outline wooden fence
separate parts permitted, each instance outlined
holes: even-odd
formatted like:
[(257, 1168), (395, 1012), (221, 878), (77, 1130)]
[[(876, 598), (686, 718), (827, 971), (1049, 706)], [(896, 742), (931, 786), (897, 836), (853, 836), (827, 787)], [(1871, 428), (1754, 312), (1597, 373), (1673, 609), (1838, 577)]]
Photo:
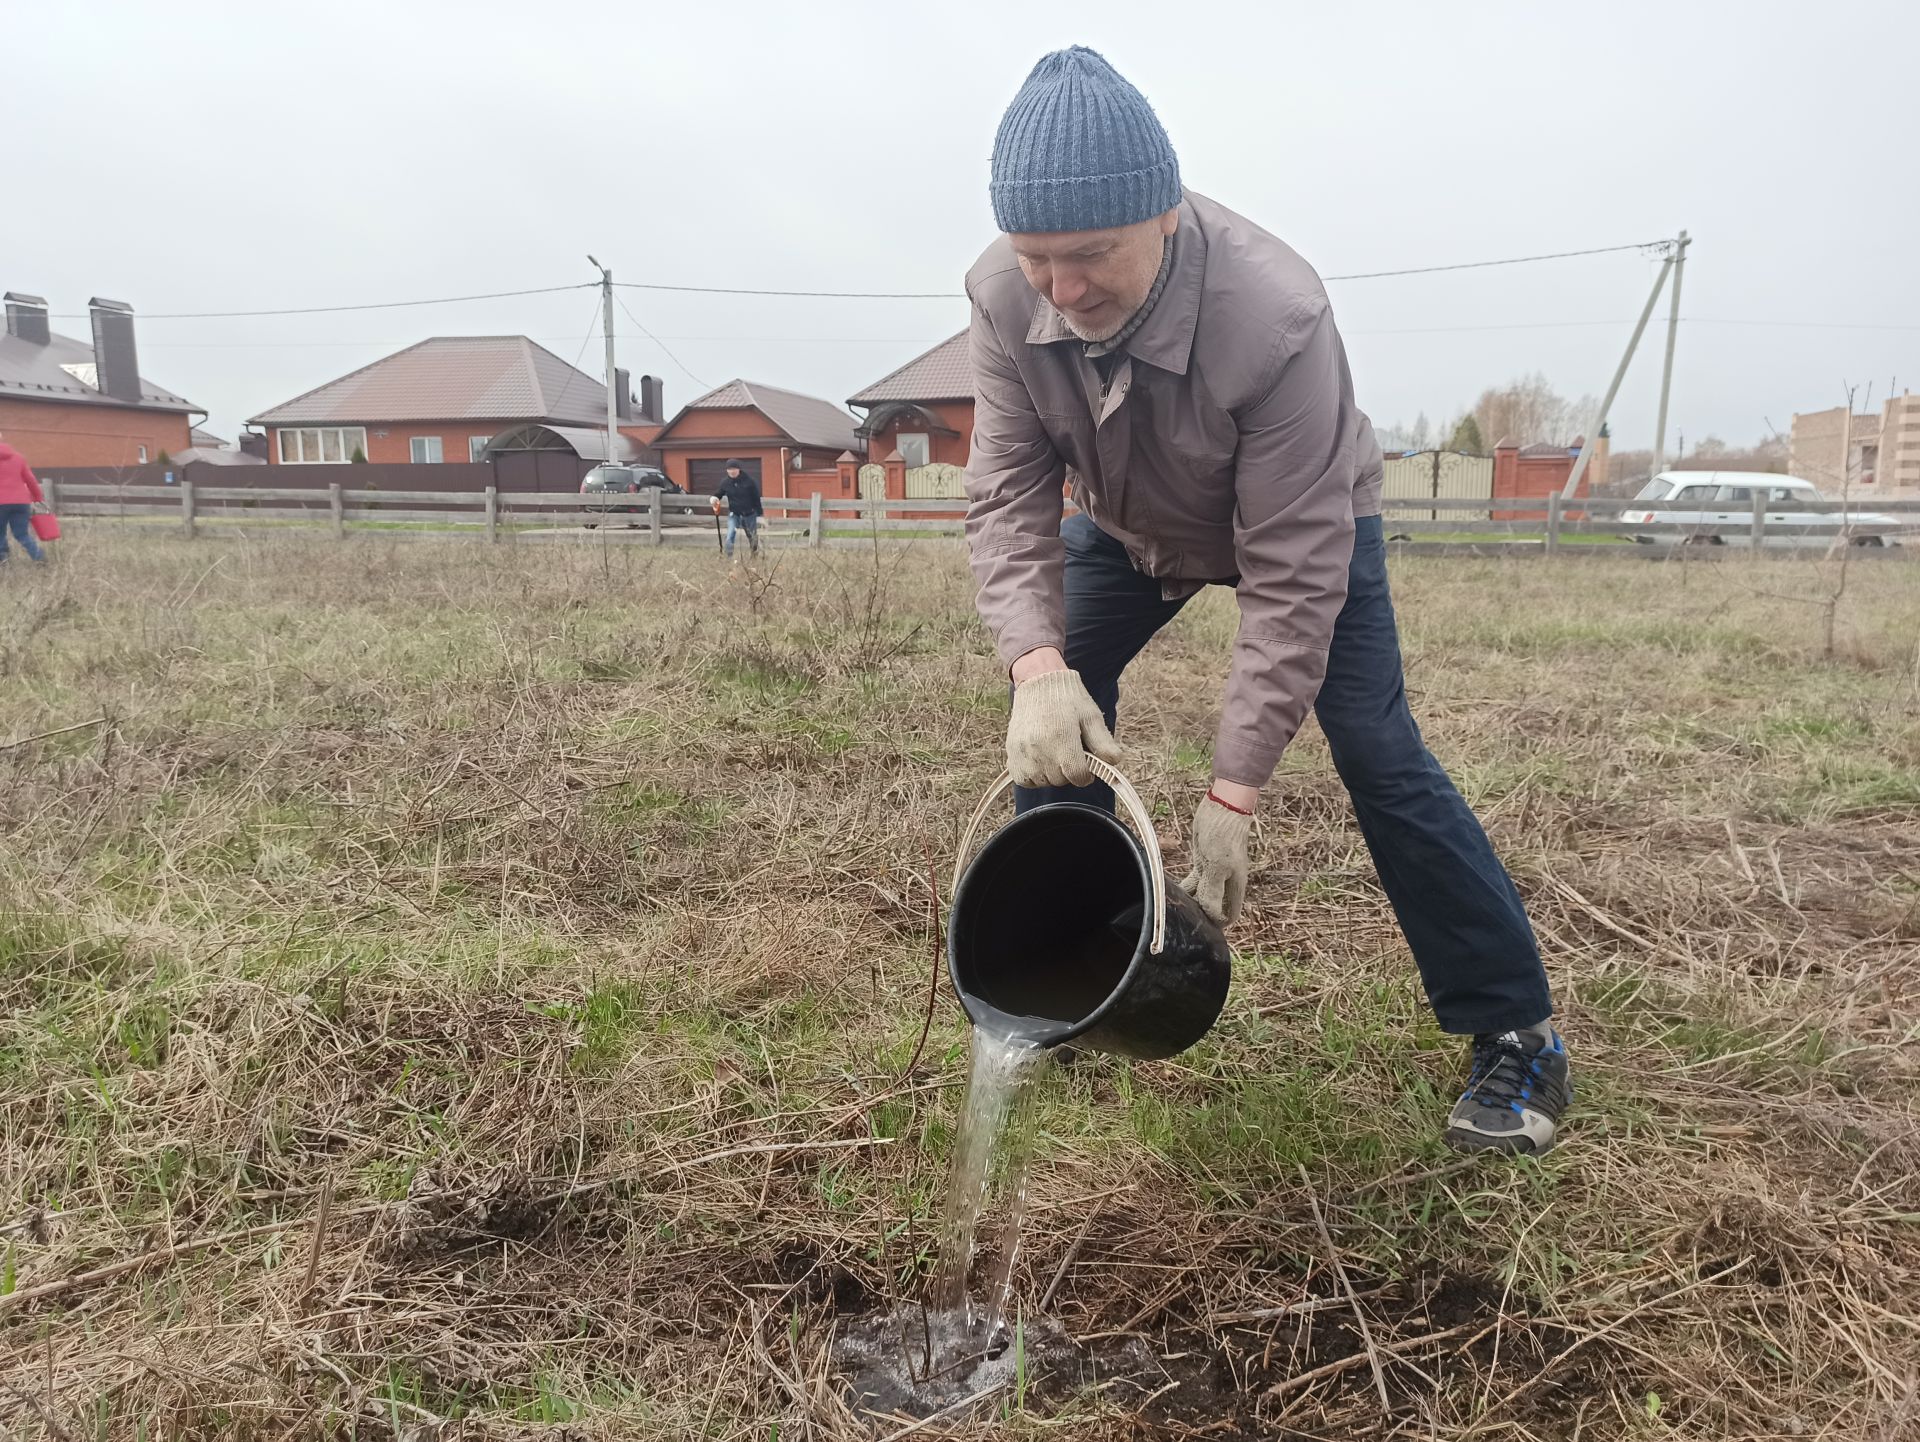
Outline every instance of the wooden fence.
[[(63, 517), (100, 518), (144, 526), (165, 525), (192, 539), (203, 525), (249, 523), (268, 529), (323, 528), (342, 540), (352, 531), (404, 529), (422, 535), (484, 535), (495, 542), (505, 535), (558, 528), (636, 529), (656, 544), (713, 539), (711, 497), (650, 491), (632, 495), (591, 495), (505, 491), (493, 487), (467, 492), (346, 489), (334, 482), (320, 489), (183, 484), (167, 487), (46, 482), (48, 505)], [(959, 535), (963, 529), (953, 500), (858, 500), (815, 496), (803, 498), (764, 498), (763, 540), (793, 540), (795, 522), (801, 527), (798, 538), (819, 546), (833, 535)]]
[[(626, 496), (504, 492), (492, 487), (476, 492), (350, 490), (331, 483), (324, 490), (202, 486), (190, 482), (171, 488), (49, 483), (48, 500), (60, 515), (168, 525), (191, 538), (203, 524), (322, 527), (342, 539), (354, 528), (402, 528), (422, 534), (483, 534), (490, 540), (539, 529), (603, 527), (639, 529), (652, 544), (706, 541), (711, 535), (709, 497), (651, 492)], [(1499, 498), (1490, 513), (1488, 499), (1427, 497), (1386, 500), (1382, 518), (1389, 538), (1523, 544), (1556, 554), (1578, 537), (1648, 537), (1706, 545), (1817, 544), (1843, 536), (1859, 544), (1920, 540), (1920, 501), (1792, 502), (1791, 517), (1757, 493), (1750, 512), (1703, 512), (1699, 504), (1604, 498)], [(862, 500), (766, 497), (765, 540), (821, 546), (830, 538), (959, 536), (964, 528), (952, 500)], [(1622, 513), (1713, 515), (1711, 522), (1662, 525), (1621, 521)]]

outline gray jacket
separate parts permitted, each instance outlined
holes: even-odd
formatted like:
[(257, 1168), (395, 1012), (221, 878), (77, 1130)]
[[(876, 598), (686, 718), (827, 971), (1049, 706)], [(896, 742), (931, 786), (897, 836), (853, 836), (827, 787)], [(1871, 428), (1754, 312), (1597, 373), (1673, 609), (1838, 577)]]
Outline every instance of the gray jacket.
[(1124, 544), (1137, 567), (1175, 597), (1214, 582), (1236, 584), (1241, 618), (1215, 746), (1215, 774), (1230, 781), (1264, 785), (1319, 692), (1334, 621), (1344, 603), (1356, 515), (1378, 514), (1383, 462), (1368, 419), (1355, 405), (1349, 368), (1324, 289), (1308, 264), (1277, 237), (1191, 191), (1181, 204), (1167, 286), (1118, 361), (1103, 401), (1098, 373), (1060, 314), (1026, 282), (1005, 236), (989, 248), (967, 276), (976, 407), (967, 484), (967, 528), (980, 610), (1007, 665), (1040, 645), (1064, 648), (1062, 485), (1094, 523)]

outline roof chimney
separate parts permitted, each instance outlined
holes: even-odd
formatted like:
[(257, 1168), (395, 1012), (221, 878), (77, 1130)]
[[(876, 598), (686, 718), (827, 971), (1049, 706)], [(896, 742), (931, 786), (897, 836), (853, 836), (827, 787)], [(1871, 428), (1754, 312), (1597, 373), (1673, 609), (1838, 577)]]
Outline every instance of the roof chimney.
[(639, 421), (651, 425), (663, 425), (663, 387), (660, 378), (644, 374), (640, 381), (640, 392)]
[(96, 367), (97, 387), (101, 394), (136, 405), (142, 398), (136, 351), (131, 307), (121, 302), (96, 297), (89, 300)]
[(615, 386), (616, 419), (624, 421), (633, 420), (633, 413), (630, 374), (625, 368), (615, 368)]
[(38, 345), (47, 345), (50, 341), (47, 304), (42, 297), (9, 291), (5, 294), (6, 330), (8, 335)]

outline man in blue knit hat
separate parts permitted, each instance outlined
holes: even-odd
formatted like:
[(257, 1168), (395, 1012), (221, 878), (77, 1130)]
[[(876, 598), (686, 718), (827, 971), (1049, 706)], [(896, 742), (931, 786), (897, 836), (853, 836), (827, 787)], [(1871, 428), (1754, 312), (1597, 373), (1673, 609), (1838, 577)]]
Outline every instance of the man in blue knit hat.
[[(1114, 804), (1086, 765), (1085, 752), (1114, 760), (1119, 677), (1130, 660), (1206, 584), (1234, 586), (1241, 616), (1215, 741), (1212, 784), (1193, 818), (1191, 894), (1222, 925), (1236, 921), (1246, 892), (1251, 818), (1284, 750), (1312, 706), (1441, 1025), (1473, 1039), (1469, 1087), (1449, 1116), (1448, 1139), (1462, 1148), (1544, 1152), (1572, 1091), (1539, 952), (1519, 896), (1481, 827), (1423, 741), (1406, 702), (1380, 519), (1381, 452), (1356, 403), (1343, 345), (1318, 275), (1286, 244), (1219, 204), (1183, 190), (1175, 152), (1147, 100), (1094, 51), (1077, 47), (1043, 57), (1006, 111), (995, 139), (989, 192), (1002, 233), (967, 276), (976, 400), (966, 524), (981, 608), (1015, 686), (1006, 749), (1023, 808), (1058, 799)], [(1081, 512), (1063, 521), (1063, 485)]]

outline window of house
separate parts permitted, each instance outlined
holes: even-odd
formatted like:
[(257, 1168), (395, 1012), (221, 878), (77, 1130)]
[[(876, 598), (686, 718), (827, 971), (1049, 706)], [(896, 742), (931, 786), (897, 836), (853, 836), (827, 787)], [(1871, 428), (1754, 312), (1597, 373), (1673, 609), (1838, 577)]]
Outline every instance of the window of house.
[(442, 438), (438, 436), (415, 436), (410, 439), (410, 461), (416, 464), (427, 464), (440, 463), (443, 458)]
[(483, 460), (485, 451), (492, 438), (490, 435), (469, 435), (469, 460), (476, 463)]
[(366, 433), (363, 427), (326, 427), (318, 428), (281, 429), (277, 431), (281, 464), (349, 463), (356, 451), (365, 455)]
[(927, 433), (902, 433), (897, 436), (897, 448), (908, 466), (924, 466), (930, 463), (930, 439)]
[(147, 463), (149, 456), (148, 448), (144, 444), (137, 447), (138, 453), (138, 463), (143, 464)]

